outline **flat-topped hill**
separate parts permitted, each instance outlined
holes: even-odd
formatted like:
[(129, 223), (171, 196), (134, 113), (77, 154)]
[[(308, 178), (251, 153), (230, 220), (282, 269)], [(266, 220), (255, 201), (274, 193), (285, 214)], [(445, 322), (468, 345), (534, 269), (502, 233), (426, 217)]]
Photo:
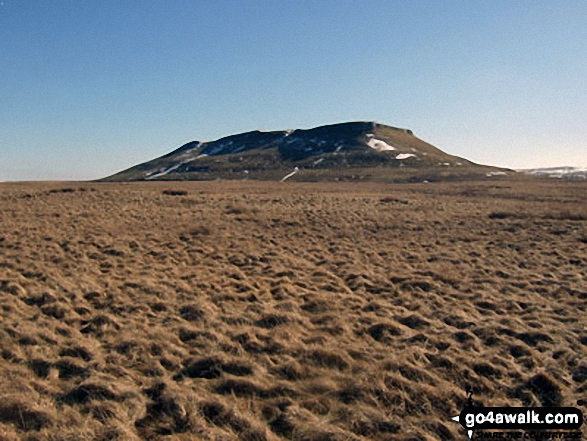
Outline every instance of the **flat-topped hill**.
[(110, 181), (243, 179), (276, 180), (288, 179), (305, 181), (328, 180), (416, 180), (451, 176), (455, 177), (473, 174), (482, 176), (499, 170), (492, 167), (481, 166), (459, 157), (448, 154), (415, 136), (411, 130), (392, 127), (374, 122), (348, 122), (307, 129), (272, 131), (253, 131), (225, 137), (215, 141), (207, 142), (192, 141), (166, 155), (125, 170), (105, 179)]

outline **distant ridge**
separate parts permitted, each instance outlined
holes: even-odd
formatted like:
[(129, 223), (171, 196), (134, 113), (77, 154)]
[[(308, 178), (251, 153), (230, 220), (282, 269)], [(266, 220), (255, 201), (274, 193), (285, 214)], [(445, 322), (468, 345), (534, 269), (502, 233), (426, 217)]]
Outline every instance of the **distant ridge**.
[(273, 131), (254, 131), (228, 136), (215, 141), (207, 142), (192, 141), (161, 157), (135, 166), (104, 179), (108, 181), (125, 181), (241, 179), (314, 181), (321, 180), (417, 180), (421, 177), (442, 178), (476, 175), (481, 176), (492, 176), (506, 173), (505, 169), (481, 166), (465, 159), (448, 154), (416, 137), (411, 130), (393, 127), (373, 122), (359, 121), (334, 124), (308, 129)]
[(587, 167), (576, 167), (565, 166), (561, 167), (550, 167), (544, 168), (522, 169), (516, 171), (526, 174), (542, 177), (554, 178), (569, 179), (587, 179)]

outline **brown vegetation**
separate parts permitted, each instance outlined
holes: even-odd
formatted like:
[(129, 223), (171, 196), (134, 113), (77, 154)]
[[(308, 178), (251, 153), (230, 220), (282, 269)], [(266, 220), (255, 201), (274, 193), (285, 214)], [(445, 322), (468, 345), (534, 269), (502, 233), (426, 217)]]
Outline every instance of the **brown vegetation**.
[(0, 189), (0, 440), (401, 440), (463, 439), (464, 431), (450, 419), (462, 409), (468, 385), (475, 389), (475, 399), (488, 405), (563, 405), (584, 407), (587, 390), (587, 184), (579, 182), (524, 180), (399, 185), (221, 182), (105, 184), (1, 184)]

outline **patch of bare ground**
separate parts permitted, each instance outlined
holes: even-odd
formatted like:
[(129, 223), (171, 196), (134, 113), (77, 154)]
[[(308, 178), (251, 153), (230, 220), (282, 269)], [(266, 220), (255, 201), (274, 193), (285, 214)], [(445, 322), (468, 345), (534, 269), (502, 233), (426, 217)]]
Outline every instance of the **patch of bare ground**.
[(587, 388), (587, 183), (523, 180), (400, 185), (327, 183), (316, 184), (231, 182), (100, 184), (0, 184), (0, 440), (404, 440), (459, 439), (465, 434), (450, 418), (458, 413), (466, 400), (466, 387), (474, 387), (475, 399), (488, 405), (565, 405), (584, 408)]

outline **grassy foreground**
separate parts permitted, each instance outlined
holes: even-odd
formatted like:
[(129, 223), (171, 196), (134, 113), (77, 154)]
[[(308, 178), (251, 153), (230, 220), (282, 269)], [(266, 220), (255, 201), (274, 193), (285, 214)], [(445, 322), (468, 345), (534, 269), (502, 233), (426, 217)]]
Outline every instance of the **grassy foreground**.
[(465, 388), (473, 386), (476, 399), (490, 406), (564, 405), (580, 407), (586, 414), (587, 372), (587, 183), (533, 180), (396, 185), (345, 183), (328, 184), (224, 182), (102, 184), (76, 183), (0, 184), (0, 440), (405, 440), (465, 439), (464, 430), (449, 418), (459, 413), (466, 399)]

